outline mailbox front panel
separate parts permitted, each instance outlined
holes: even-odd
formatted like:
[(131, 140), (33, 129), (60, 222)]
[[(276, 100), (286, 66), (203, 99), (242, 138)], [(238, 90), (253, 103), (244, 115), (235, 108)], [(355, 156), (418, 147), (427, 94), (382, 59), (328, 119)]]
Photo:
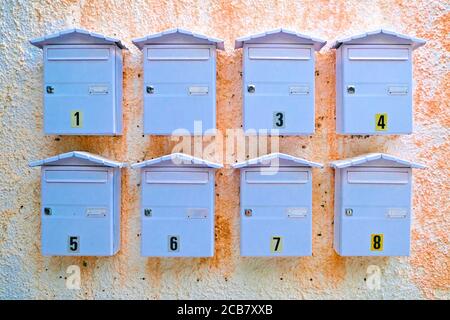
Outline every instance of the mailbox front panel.
[(143, 256), (180, 257), (208, 257), (213, 256), (214, 250), (214, 196), (213, 192), (214, 180), (214, 171), (188, 168), (182, 170), (178, 168), (160, 169), (142, 169), (142, 255)]
[(59, 256), (100, 256), (113, 255), (117, 246), (114, 242), (114, 229), (116, 222), (114, 222), (114, 202), (113, 197), (114, 191), (113, 168), (97, 167), (55, 166), (53, 167), (43, 167), (42, 174), (42, 255)]
[(314, 49), (310, 46), (288, 45), (265, 45), (249, 44), (244, 46), (244, 79), (243, 83), (244, 107), (244, 129), (268, 130), (275, 129), (279, 130), (280, 134), (309, 134), (314, 133)]
[(112, 135), (121, 133), (121, 88), (122, 66), (120, 49), (115, 46), (103, 45), (49, 45), (44, 48), (44, 130), (46, 134), (89, 135)]
[(215, 129), (216, 123), (215, 103), (216, 63), (216, 50), (214, 46), (199, 45), (183, 46), (164, 45), (156, 46), (144, 46), (144, 133), (157, 135), (172, 134), (174, 130), (181, 129), (188, 130), (190, 134), (194, 133), (194, 121), (201, 121), (202, 131), (198, 134), (202, 134), (205, 130)]
[(357, 256), (408, 256), (410, 245), (411, 201), (411, 169), (407, 168), (351, 168), (342, 170), (339, 208), (340, 230), (340, 255)]
[(343, 83), (341, 87), (342, 101), (342, 113), (337, 117), (342, 117), (342, 133), (357, 134), (406, 134), (412, 132), (412, 76), (411, 47), (404, 45), (392, 45), (388, 46), (378, 45), (345, 45), (341, 47), (342, 79)]
[(264, 169), (241, 169), (241, 256), (307, 256), (312, 254), (312, 207), (311, 170), (307, 168), (280, 168), (278, 172), (270, 175), (266, 175)]

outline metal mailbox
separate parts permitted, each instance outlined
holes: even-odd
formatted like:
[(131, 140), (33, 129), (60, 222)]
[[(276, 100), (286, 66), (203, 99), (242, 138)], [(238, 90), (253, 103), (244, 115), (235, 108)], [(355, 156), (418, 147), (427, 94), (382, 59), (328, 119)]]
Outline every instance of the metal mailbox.
[(141, 246), (141, 256), (176, 257), (211, 257), (214, 253), (214, 191), (215, 169), (223, 167), (221, 165), (180, 153), (175, 153), (170, 155), (133, 164), (132, 168), (141, 168), (141, 215), (142, 219)]
[(312, 249), (312, 167), (323, 167), (318, 163), (280, 153), (274, 153), (265, 156), (234, 164), (233, 167), (241, 169), (241, 242), (240, 247), (242, 256), (311, 256)]
[(41, 232), (42, 254), (46, 256), (112, 256), (119, 250), (120, 242), (121, 169), (125, 164), (85, 152), (73, 151), (45, 159), (31, 162), (30, 167), (41, 166), (41, 194), (42, 200), (41, 217)]
[(69, 29), (60, 32), (31, 40), (31, 44), (44, 50), (44, 84), (43, 88), (44, 104), (44, 134), (69, 135), (122, 135), (122, 49), (127, 49), (119, 40), (80, 29)]
[(336, 50), (336, 122), (337, 132), (341, 134), (408, 134), (412, 132), (413, 107), (412, 94), (413, 89), (412, 76), (412, 51), (425, 44), (424, 40), (382, 29), (365, 33), (336, 41), (332, 47)]
[[(144, 84), (143, 88), (144, 102), (144, 133), (153, 135), (188, 134), (196, 134), (201, 135), (206, 131), (210, 132), (216, 129), (216, 49), (224, 50), (224, 45), (222, 40), (208, 37), (178, 28), (136, 39), (132, 41), (144, 54)], [(195, 123), (199, 124), (197, 129)]]
[(276, 129), (282, 134), (289, 135), (304, 135), (314, 133), (315, 127), (314, 97), (315, 87), (315, 51), (319, 51), (326, 43), (326, 41), (283, 29), (278, 29), (240, 38), (235, 40), (235, 48), (243, 48), (243, 98), (244, 102), (243, 119), (245, 131), (252, 130), (262, 131)]
[(343, 256), (408, 256), (410, 252), (410, 228), (412, 216), (411, 198), (412, 174), (412, 168), (424, 168), (423, 165), (403, 160), (393, 156), (379, 153), (374, 153), (332, 162), (331, 166), (335, 169), (335, 204), (334, 227), (334, 247), (337, 253)]

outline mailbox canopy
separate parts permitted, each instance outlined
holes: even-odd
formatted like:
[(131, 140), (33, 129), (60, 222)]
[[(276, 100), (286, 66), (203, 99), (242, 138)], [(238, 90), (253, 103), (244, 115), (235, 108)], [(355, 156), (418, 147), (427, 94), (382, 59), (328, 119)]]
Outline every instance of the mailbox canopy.
[(120, 227), (121, 169), (125, 164), (86, 152), (74, 151), (43, 159), (30, 162), (31, 167), (41, 166), (41, 204), (41, 246), (42, 254), (48, 256), (113, 256), (120, 248)]
[(413, 129), (413, 112), (412, 51), (424, 45), (424, 40), (383, 29), (372, 31), (337, 40), (332, 46), (336, 51), (336, 131), (341, 134), (375, 134), (379, 135), (394, 134), (410, 134)]
[(141, 221), (142, 225), (141, 256), (176, 257), (209, 257), (214, 255), (214, 179), (215, 169), (221, 168), (222, 165), (199, 158), (179, 153), (169, 155), (133, 164), (132, 168), (141, 168)]
[(134, 40), (134, 44), (144, 52), (144, 84), (143, 88), (144, 104), (144, 134), (161, 135), (187, 135), (191, 134), (200, 135), (216, 131), (216, 49), (224, 50), (224, 45), (222, 40), (198, 34), (183, 29), (175, 28)]
[(392, 44), (411, 45), (412, 49), (414, 50), (426, 44), (426, 40), (398, 33), (390, 30), (384, 29), (378, 29), (376, 30), (367, 32), (347, 37), (341, 38), (335, 41), (332, 45), (331, 49), (337, 49), (343, 45), (364, 44)]
[(276, 29), (262, 33), (238, 38), (235, 42), (235, 48), (243, 48), (243, 126), (246, 133), (294, 135), (304, 135), (314, 133), (315, 127), (315, 100), (314, 96), (315, 88), (315, 51), (319, 51), (326, 43), (326, 41), (307, 35), (284, 29)]
[(282, 28), (278, 28), (264, 32), (245, 36), (239, 38), (235, 40), (235, 49), (243, 48), (245, 44), (293, 44), (312, 45), (317, 52), (326, 44), (326, 41), (318, 38), (313, 37), (309, 35), (300, 33), (286, 29)]
[(322, 164), (282, 153), (274, 153), (234, 164), (233, 167), (241, 170), (240, 202), (241, 206), (241, 242), (240, 247), (242, 256), (307, 256), (312, 255), (312, 168), (322, 167)]
[(137, 38), (132, 41), (139, 49), (143, 50), (145, 45), (181, 45), (186, 44), (209, 45), (214, 45), (217, 49), (224, 50), (224, 41), (220, 39), (206, 36), (201, 34), (196, 33), (180, 28), (173, 28), (158, 33), (152, 34), (146, 36), (141, 38)]
[(54, 33), (41, 37), (30, 40), (30, 43), (35, 46), (42, 49), (48, 45), (108, 45), (112, 44), (116, 46), (121, 49), (127, 49), (123, 43), (119, 39), (106, 36), (101, 34), (88, 31), (83, 29), (77, 28), (71, 28), (58, 32)]
[(334, 161), (330, 164), (335, 170), (335, 188), (334, 247), (338, 254), (345, 256), (408, 256), (410, 251), (410, 227), (412, 215), (412, 194), (412, 169), (426, 167), (421, 164), (405, 160), (394, 156), (381, 153), (370, 153), (351, 158)]
[(44, 132), (48, 134), (69, 135), (122, 135), (122, 49), (126, 49), (123, 43), (118, 39), (105, 36), (82, 29), (69, 29), (31, 40), (31, 44), (43, 50), (44, 62), (44, 81), (43, 88), (44, 112)]

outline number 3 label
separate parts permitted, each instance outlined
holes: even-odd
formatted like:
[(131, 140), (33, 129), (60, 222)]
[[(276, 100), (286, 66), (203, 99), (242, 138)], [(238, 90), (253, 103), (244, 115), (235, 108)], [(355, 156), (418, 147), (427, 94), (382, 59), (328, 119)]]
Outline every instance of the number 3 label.
[(271, 236), (270, 248), (272, 253), (281, 253), (283, 248), (283, 238), (280, 236), (273, 236), (272, 238)]
[(274, 128), (284, 128), (285, 126), (285, 117), (283, 112), (274, 112), (273, 117), (273, 124)]
[(378, 131), (387, 131), (388, 127), (388, 117), (387, 113), (383, 113), (381, 114), (376, 114), (375, 117), (375, 130)]
[(384, 235), (382, 234), (372, 234), (371, 237), (371, 243), (370, 250), (373, 251), (383, 251), (384, 239)]
[(81, 111), (79, 110), (74, 110), (72, 111), (71, 112), (70, 118), (71, 120), (71, 127), (74, 128), (82, 128), (83, 124), (83, 115)]

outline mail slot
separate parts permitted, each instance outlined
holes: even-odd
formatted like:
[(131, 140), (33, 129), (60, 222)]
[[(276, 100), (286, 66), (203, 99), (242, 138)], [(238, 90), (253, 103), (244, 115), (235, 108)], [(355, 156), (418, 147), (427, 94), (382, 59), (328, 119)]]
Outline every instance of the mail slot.
[(305, 135), (314, 133), (315, 127), (314, 97), (315, 83), (315, 60), (314, 53), (319, 50), (325, 45), (325, 41), (284, 29), (278, 29), (259, 34), (242, 37), (235, 40), (235, 48), (243, 48), (243, 112), (244, 128), (248, 133), (255, 132), (272, 134)]
[(385, 154), (375, 153), (332, 162), (331, 166), (335, 168), (335, 202), (334, 231), (334, 247), (338, 254), (345, 256), (408, 256), (410, 252), (410, 228), (412, 216), (411, 200), (412, 168), (425, 168), (421, 165)]
[(85, 152), (74, 151), (45, 159), (31, 162), (30, 167), (41, 166), (41, 195), (42, 199), (41, 220), (41, 246), (42, 254), (46, 256), (111, 256), (118, 252), (120, 245), (120, 213), (121, 169), (125, 164)]
[(241, 241), (240, 247), (242, 256), (308, 256), (312, 254), (312, 180), (311, 173), (313, 167), (319, 167), (323, 165), (281, 153), (274, 153), (265, 156), (234, 164), (233, 167), (241, 170)]
[(337, 132), (341, 134), (407, 134), (412, 133), (413, 127), (412, 52), (417, 48), (425, 44), (424, 40), (382, 29), (338, 40), (332, 46), (336, 51), (336, 124)]
[(141, 248), (141, 256), (176, 257), (211, 257), (214, 253), (214, 181), (215, 169), (220, 168), (221, 165), (183, 154), (177, 153), (162, 157), (133, 164), (132, 168), (140, 168), (142, 180), (141, 191), (141, 221), (142, 225)]
[(44, 106), (44, 130), (45, 134), (70, 135), (120, 135), (122, 131), (122, 49), (126, 49), (120, 40), (107, 37), (80, 29), (69, 29), (58, 33), (31, 40), (30, 43), (44, 50), (44, 82), (43, 86)]
[(222, 40), (208, 37), (180, 29), (170, 29), (160, 33), (133, 40), (134, 44), (144, 52), (144, 129), (144, 134), (156, 135), (185, 134), (196, 134), (200, 135), (206, 132), (212, 133), (216, 126), (216, 49), (224, 49)]

